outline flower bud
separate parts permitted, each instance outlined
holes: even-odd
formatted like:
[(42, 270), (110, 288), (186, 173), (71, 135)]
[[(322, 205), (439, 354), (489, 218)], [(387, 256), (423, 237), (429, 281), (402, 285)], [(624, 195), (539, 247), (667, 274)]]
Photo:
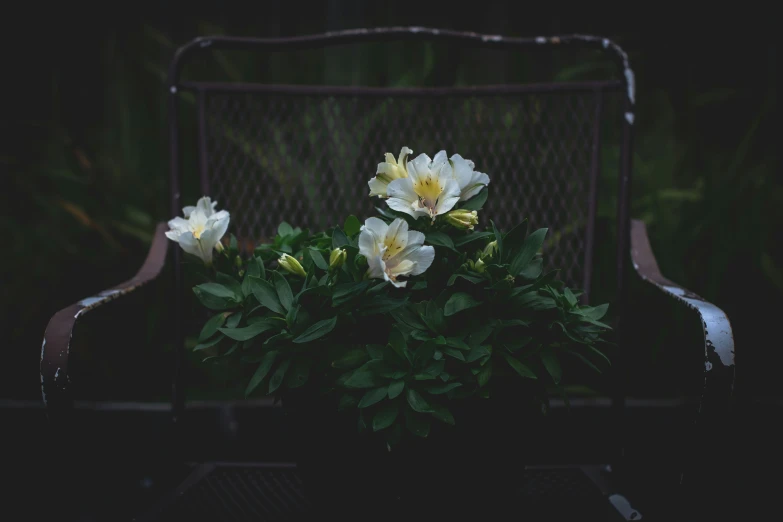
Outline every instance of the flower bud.
[(479, 272), (477, 273), (482, 273), (486, 270), (486, 266), (483, 260), (481, 259), (480, 259), (475, 262), (473, 267), (474, 271)]
[(477, 211), (471, 211), (464, 209), (451, 210), (446, 215), (446, 221), (453, 226), (460, 229), (468, 229), (472, 230), (478, 222)]
[(488, 244), (484, 249), (481, 255), (482, 259), (485, 258), (490, 258), (496, 253), (498, 248), (497, 242), (498, 241), (494, 240)]
[(329, 259), (329, 270), (335, 270), (341, 267), (345, 262), (347, 258), (347, 253), (345, 249), (336, 248), (331, 251)]
[(296, 275), (303, 277), (306, 277), (307, 275), (301, 264), (293, 257), (285, 253), (279, 258), (278, 262), (281, 267), (290, 273)]

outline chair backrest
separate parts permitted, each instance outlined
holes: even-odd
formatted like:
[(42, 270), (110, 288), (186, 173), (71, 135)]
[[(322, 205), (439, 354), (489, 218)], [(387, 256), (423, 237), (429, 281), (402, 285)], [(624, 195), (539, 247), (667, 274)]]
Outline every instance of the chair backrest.
[[(170, 69), (171, 176), (172, 214), (181, 213), (183, 115), (179, 110), (185, 99), (195, 107), (195, 137), (201, 190), (232, 212), (231, 230), (245, 246), (274, 235), (280, 221), (315, 230), (339, 224), (351, 213), (363, 220), (384, 202), (368, 196), (368, 184), (385, 152), (397, 155), (403, 145), (432, 156), (440, 149), (474, 160), (477, 170), (490, 174), (490, 200), (480, 215), (483, 226), (491, 219), (504, 230), (526, 217), (533, 227), (550, 228), (545, 260), (562, 269), (560, 278), (589, 295), (602, 142), (608, 134), (616, 138), (620, 159), (612, 167), (618, 169), (618, 282), (623, 278), (628, 240), (628, 193), (634, 80), (625, 53), (610, 40), (589, 36), (513, 38), (414, 27), (355, 30), (304, 37), (268, 39), (221, 37), (198, 38), (178, 50)], [(474, 48), (541, 57), (541, 51), (593, 49), (616, 64), (615, 73), (594, 81), (529, 81), (492, 85), (392, 87), (385, 85), (340, 85), (284, 84), (267, 74), (263, 83), (234, 77), (226, 81), (183, 81), (180, 76), (186, 62), (197, 67), (209, 54), (236, 51), (255, 56), (260, 70), (270, 55), (336, 46), (389, 44), (398, 40), (416, 44), (439, 42), (458, 48)], [(309, 62), (291, 62), (290, 67), (305, 67)], [(363, 67), (349, 62), (342, 67)]]

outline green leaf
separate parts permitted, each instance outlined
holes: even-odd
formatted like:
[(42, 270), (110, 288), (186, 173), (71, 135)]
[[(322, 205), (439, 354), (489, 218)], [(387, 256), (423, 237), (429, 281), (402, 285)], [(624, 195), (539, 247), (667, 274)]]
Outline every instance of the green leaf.
[(438, 386), (434, 386), (427, 388), (428, 393), (436, 395), (445, 394), (454, 389), (463, 385), (459, 382), (453, 382), (447, 384)]
[(332, 296), (332, 306), (336, 307), (348, 301), (352, 298), (361, 294), (369, 287), (372, 282), (368, 280), (341, 284), (335, 286)]
[(248, 397), (258, 386), (264, 379), (266, 377), (275, 361), (278, 351), (270, 351), (265, 354), (255, 373), (250, 380), (245, 392), (245, 396)]
[(539, 353), (542, 362), (545, 368), (552, 378), (555, 384), (559, 384), (562, 376), (562, 370), (558, 360), (551, 348), (547, 347)]
[(228, 313), (219, 313), (214, 316), (207, 321), (203, 327), (199, 335), (198, 340), (199, 342), (203, 342), (212, 336), (225, 321)]
[(570, 307), (574, 307), (577, 303), (577, 299), (569, 288), (565, 288), (564, 291), (564, 295)]
[(265, 278), (265, 269), (263, 261), (260, 257), (253, 257), (248, 260), (246, 268), (246, 274), (249, 275), (261, 278)]
[(418, 415), (413, 412), (409, 412), (406, 408), (405, 412), (406, 420), (406, 425), (409, 431), (415, 435), (425, 438), (430, 434), (431, 424), (429, 416)]
[(461, 350), (451, 347), (444, 347), (440, 349), (446, 354), (456, 359), (464, 362), (466, 360), (464, 354)]
[(497, 259), (503, 259), (503, 255), (504, 249), (502, 232), (497, 227), (494, 222), (495, 221), (490, 220), (490, 221), (497, 244)]
[(344, 385), (350, 388), (356, 388), (360, 389), (377, 387), (383, 384), (383, 380), (374, 372), (372, 370), (361, 367), (359, 369), (355, 370), (345, 382)]
[(471, 332), (466, 340), (468, 346), (474, 348), (481, 344), (494, 332), (495, 326), (492, 322), (485, 323), (475, 330)]
[(293, 301), (293, 294), (289, 283), (283, 275), (273, 270), (272, 276), (279, 301), (283, 308), (287, 311), (291, 308)]
[(394, 318), (396, 322), (407, 327), (409, 330), (428, 330), (427, 325), (423, 323), (418, 314), (413, 311), (409, 305), (395, 310), (391, 312), (392, 317)]
[(478, 306), (482, 303), (474, 299), (471, 295), (464, 292), (457, 292), (451, 296), (445, 304), (444, 315), (449, 316), (453, 315), (463, 310)]
[(476, 377), (478, 382), (479, 387), (484, 387), (489, 381), (492, 374), (492, 362), (490, 361), (482, 367)]
[(379, 295), (370, 300), (367, 304), (362, 306), (359, 310), (360, 315), (386, 314), (406, 304), (407, 301), (403, 299), (397, 299), (382, 295)]
[(383, 359), (384, 353), (388, 351), (381, 345), (366, 345), (366, 350), (369, 355), (371, 359)]
[(296, 324), (298, 313), (301, 308), (301, 305), (295, 305), (297, 306), (292, 306), (286, 315), (285, 319), (287, 324), (290, 326), (292, 326)]
[(367, 354), (364, 350), (356, 349), (346, 353), (339, 359), (332, 362), (331, 366), (335, 368), (347, 369), (351, 369), (359, 367), (368, 360)]
[(472, 276), (465, 274), (453, 274), (449, 279), (446, 286), (451, 286), (455, 283), (458, 278), (464, 279), (474, 284), (479, 283), (485, 280), (484, 278), (480, 277)]
[(302, 386), (308, 381), (310, 370), (310, 360), (298, 358), (293, 364), (293, 367), (288, 372), (285, 379), (286, 386), (289, 388), (297, 388)]
[(269, 381), (269, 389), (268, 393), (273, 394), (280, 386), (283, 382), (285, 375), (291, 364), (292, 360), (290, 359), (286, 359), (280, 363), (272, 376)]
[(322, 337), (332, 331), (336, 325), (337, 321), (337, 317), (332, 317), (332, 318), (319, 321), (308, 328), (299, 336), (292, 341), (295, 343), (305, 343)]
[(416, 367), (423, 367), (429, 364), (432, 360), (435, 352), (438, 346), (434, 341), (430, 340), (421, 344), (415, 351), (413, 362)]
[(427, 301), (425, 312), (423, 318), (428, 327), (433, 331), (438, 333), (442, 332), (445, 326), (444, 312), (444, 308), (442, 304), (439, 305), (436, 300)]
[(243, 313), (240, 311), (233, 313), (229, 315), (225, 323), (225, 328), (236, 328), (243, 316)]
[(277, 231), (278, 235), (279, 235), (283, 238), (294, 234), (294, 231), (291, 225), (284, 221), (279, 224)]
[(543, 259), (539, 257), (534, 259), (524, 268), (520, 271), (518, 275), (523, 278), (530, 280), (537, 279), (541, 274), (543, 270)]
[(207, 283), (193, 287), (193, 291), (201, 303), (206, 307), (213, 310), (224, 310), (235, 306), (239, 303), (234, 299), (233, 294), (230, 290), (216, 283)]
[(388, 386), (382, 386), (367, 391), (363, 396), (359, 402), (358, 408), (362, 409), (373, 405), (379, 402), (385, 398), (388, 392)]
[(348, 394), (344, 394), (340, 399), (338, 406), (338, 411), (343, 411), (347, 409), (355, 407), (358, 403), (358, 400), (353, 396)]
[(327, 262), (320, 251), (314, 248), (310, 248), (309, 253), (314, 263), (319, 269), (324, 270), (328, 270), (329, 266)]
[(526, 238), (521, 247), (519, 252), (515, 256), (511, 263), (509, 270), (512, 276), (517, 276), (527, 267), (541, 247), (546, 236), (548, 229), (542, 228), (535, 231)]
[(463, 236), (458, 237), (453, 240), (454, 245), (458, 247), (466, 244), (480, 239), (484, 239), (490, 237), (494, 237), (494, 232), (470, 232)]
[(452, 414), (447, 407), (440, 405), (432, 405), (432, 415), (437, 419), (447, 424), (451, 425), (455, 425), (455, 420)]
[(221, 335), (211, 340), (205, 342), (197, 345), (193, 349), (193, 351), (199, 351), (214, 346), (225, 338)]
[(456, 251), (454, 244), (450, 236), (442, 232), (436, 231), (432, 231), (425, 234), (425, 241), (431, 245), (440, 246)]
[(465, 359), (469, 363), (480, 359), (483, 357), (491, 355), (491, 351), (490, 353), (485, 346), (481, 345), (475, 345), (470, 351)]
[(504, 236), (504, 246), (508, 259), (513, 259), (522, 246), (527, 236), (528, 228), (529, 224), (526, 218), (520, 223), (518, 224), (507, 233)]
[(582, 361), (586, 365), (601, 375), (602, 372), (593, 362), (588, 359), (582, 354), (572, 350), (566, 349), (565, 351), (576, 357)]
[(373, 431), (378, 431), (386, 428), (392, 425), (398, 416), (399, 410), (399, 405), (395, 402), (388, 402), (383, 404), (373, 417), (372, 425)]
[(598, 321), (603, 318), (606, 314), (608, 310), (609, 305), (610, 304), (606, 303), (601, 305), (592, 307), (583, 307), (575, 311), (582, 315), (591, 319)]
[(424, 413), (429, 413), (432, 411), (429, 405), (423, 397), (415, 390), (411, 388), (405, 389), (407, 402), (414, 411)]
[(253, 276), (249, 276), (251, 291), (260, 304), (273, 312), (284, 315), (285, 311), (280, 303), (277, 293), (270, 283), (265, 280)]
[(591, 345), (587, 345), (587, 348), (593, 353), (597, 355), (603, 359), (607, 364), (607, 365), (611, 366), (611, 362), (607, 355), (593, 346)]
[(521, 376), (526, 378), (537, 379), (537, 377), (533, 371), (528, 367), (522, 363), (517, 359), (509, 355), (504, 353), (503, 355), (506, 360), (511, 367)]
[(484, 205), (487, 199), (488, 195), (488, 187), (484, 187), (478, 194), (462, 204), (460, 208), (468, 210), (480, 210)]
[(351, 243), (345, 233), (339, 227), (335, 227), (333, 231), (332, 238), (332, 248), (341, 248)]
[(358, 218), (353, 215), (351, 215), (346, 218), (343, 228), (347, 236), (353, 236), (359, 232), (362, 225)]
[(257, 336), (264, 332), (275, 329), (280, 328), (280, 322), (267, 319), (255, 322), (247, 327), (241, 328), (219, 328), (219, 331), (231, 339), (239, 341), (245, 341)]
[(216, 273), (216, 279), (218, 283), (229, 289), (232, 293), (235, 300), (239, 302), (242, 301), (244, 295), (242, 289), (241, 284), (232, 277), (221, 272)]
[(389, 385), (388, 390), (388, 395), (389, 399), (394, 399), (399, 396), (402, 392), (405, 386), (405, 382), (401, 380), (393, 382)]

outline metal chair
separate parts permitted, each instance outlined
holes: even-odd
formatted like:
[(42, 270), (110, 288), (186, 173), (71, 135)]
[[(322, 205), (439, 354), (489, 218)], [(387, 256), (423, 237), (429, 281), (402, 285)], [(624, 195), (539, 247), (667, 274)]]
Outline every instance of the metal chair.
[[(626, 319), (629, 263), (641, 278), (696, 313), (704, 330), (704, 383), (695, 430), (688, 441), (702, 440), (726, 418), (734, 382), (734, 347), (729, 320), (720, 309), (661, 276), (642, 222), (630, 220), (629, 209), (635, 94), (634, 77), (625, 52), (609, 39), (583, 35), (519, 38), (411, 27), (340, 31), (321, 35), (274, 39), (217, 37), (196, 38), (178, 50), (168, 71), (171, 215), (180, 215), (183, 199), (185, 165), (197, 167), (200, 190), (232, 212), (232, 230), (244, 249), (272, 233), (282, 218), (297, 226), (316, 228), (340, 223), (349, 214), (365, 217), (373, 211), (366, 184), (385, 151), (395, 153), (404, 145), (431, 154), (442, 148), (468, 156), (492, 176), (491, 201), (481, 216), (504, 228), (526, 216), (533, 226), (547, 226), (555, 234), (546, 248), (546, 259), (562, 269), (562, 279), (585, 290), (583, 300), (589, 300), (596, 245), (595, 230), (600, 171), (606, 162), (601, 153), (607, 140), (613, 140), (619, 152), (616, 218), (616, 293), (612, 308), (620, 312), (616, 324), (621, 347), (630, 345)], [(612, 77), (593, 81), (534, 81), (489, 85), (411, 87), (281, 84), (261, 69), (259, 82), (182, 80), (183, 67), (200, 68), (213, 53), (236, 51), (254, 57), (355, 45), (391, 45), (410, 46), (431, 42), (467, 52), (501, 52), (544, 60), (553, 53), (592, 52), (605, 57), (615, 68)], [(286, 453), (272, 451), (264, 462), (198, 462), (184, 481), (151, 512), (137, 520), (262, 520), (307, 513), (307, 499), (303, 496), (294, 463), (287, 461)], [(173, 426), (183, 425), (189, 414), (183, 392), (185, 320), (180, 249), (169, 247), (161, 223), (146, 261), (134, 278), (56, 313), (47, 327), (41, 354), (41, 378), (44, 401), (53, 421), (65, 418), (73, 405), (69, 376), (69, 346), (75, 324), (94, 310), (158, 278), (168, 257), (173, 265), (176, 285), (173, 312), (178, 361), (173, 390)], [(646, 503), (635, 499), (622, 457), (622, 440), (615, 440), (617, 446), (606, 462), (589, 465), (527, 466), (518, 476), (521, 511), (536, 514), (535, 519), (640, 520)], [(682, 480), (671, 491), (704, 481), (704, 445), (693, 443), (682, 466)], [(612, 399), (612, 410), (622, 419), (625, 392), (619, 384)], [(281, 422), (273, 407), (258, 414), (268, 423)], [(183, 150), (196, 150), (195, 158), (183, 156)], [(189, 147), (184, 138), (195, 138), (195, 147)], [(195, 130), (182, 123), (195, 122)]]

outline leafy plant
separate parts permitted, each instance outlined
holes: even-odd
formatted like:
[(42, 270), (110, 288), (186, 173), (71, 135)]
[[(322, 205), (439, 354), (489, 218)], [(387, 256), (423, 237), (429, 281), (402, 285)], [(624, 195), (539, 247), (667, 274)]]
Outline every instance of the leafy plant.
[[(492, 398), (495, 382), (521, 378), (541, 387), (563, 385), (562, 358), (573, 357), (597, 371), (609, 362), (600, 347), (610, 327), (601, 321), (609, 305), (586, 306), (579, 303), (580, 294), (557, 280), (557, 270), (544, 271), (541, 251), (548, 229), (529, 230), (526, 220), (505, 232), (492, 223), (482, 231), (473, 227), (489, 196), (489, 178), (457, 155), (448, 161), (439, 153), (434, 161), (423, 155), (408, 165), (404, 148), (399, 161), (391, 160), (374, 181), (390, 208), (377, 208), (378, 216), (362, 223), (351, 214), (341, 226), (315, 233), (281, 222), (275, 236), (245, 257), (240, 255), (234, 235), (213, 260), (192, 258), (206, 281), (192, 288), (197, 300), (214, 314), (206, 321), (193, 350), (209, 354), (205, 360), (232, 358), (256, 366), (244, 395), (267, 394), (283, 400), (295, 390), (332, 396), (336, 408), (355, 412), (360, 430), (379, 432), (391, 446), (407, 433), (426, 438), (434, 422), (456, 423), (453, 405), (469, 398)], [(405, 183), (420, 194), (411, 210), (393, 199)], [(191, 218), (195, 235), (206, 234), (198, 223), (214, 223), (206, 218)], [(208, 198), (198, 204), (213, 216)]]

